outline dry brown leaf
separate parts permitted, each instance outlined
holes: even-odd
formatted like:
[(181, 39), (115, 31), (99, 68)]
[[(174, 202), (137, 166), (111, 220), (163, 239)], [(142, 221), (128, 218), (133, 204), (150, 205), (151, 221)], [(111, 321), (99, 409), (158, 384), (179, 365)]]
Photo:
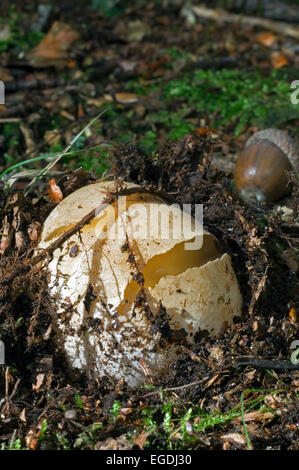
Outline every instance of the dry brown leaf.
[(269, 47), (275, 42), (277, 38), (275, 37), (277, 36), (272, 33), (268, 32), (264, 32), (266, 33), (261, 33), (257, 35), (256, 34), (255, 40), (259, 43), (265, 46)]
[(13, 80), (13, 76), (10, 73), (8, 69), (1, 67), (0, 68), (0, 80), (5, 82)]
[(115, 98), (118, 103), (125, 104), (130, 104), (137, 103), (138, 101), (138, 95), (134, 93), (116, 93), (115, 96)]
[(22, 231), (19, 230), (15, 232), (15, 245), (18, 251), (23, 251), (23, 250), (25, 247), (25, 240), (24, 235)]
[(83, 117), (85, 114), (84, 109), (81, 103), (78, 104), (77, 114), (77, 118)]
[(113, 97), (111, 95), (107, 94), (106, 94), (102, 96), (104, 97), (96, 98), (88, 98), (86, 99), (86, 103), (92, 105), (99, 107), (103, 106), (105, 104), (113, 101)]
[(26, 408), (23, 408), (23, 409), (20, 414), (19, 417), (20, 421), (23, 421), (21, 422), (26, 423)]
[(29, 238), (32, 241), (37, 241), (41, 226), (40, 222), (36, 221), (33, 221), (28, 228), (27, 231)]
[(44, 382), (45, 374), (38, 374), (36, 378), (36, 384), (33, 384), (32, 386), (32, 390), (37, 391), (39, 390), (43, 383)]
[(61, 190), (59, 186), (56, 184), (55, 179), (51, 179), (48, 183), (48, 195), (50, 199), (53, 203), (57, 204), (63, 199), (63, 195)]
[(59, 144), (61, 139), (61, 137), (58, 130), (57, 129), (53, 129), (51, 130), (47, 130), (44, 135), (44, 139), (47, 143), (52, 145)]
[(268, 266), (263, 276), (259, 282), (257, 287), (255, 291), (253, 293), (251, 301), (249, 308), (249, 314), (252, 315), (254, 307), (258, 299), (259, 299), (260, 295), (263, 290), (267, 280), (267, 274)]
[(130, 450), (131, 448), (131, 444), (127, 439), (125, 435), (123, 434), (116, 438), (109, 437), (103, 442), (98, 442), (95, 447), (96, 449), (103, 450)]
[(183, 346), (181, 347), (182, 351), (183, 351), (187, 354), (188, 354), (192, 361), (199, 363), (203, 363), (202, 362), (201, 358), (194, 353), (194, 352), (187, 348)]
[(147, 438), (149, 434), (144, 431), (142, 431), (140, 435), (135, 438), (133, 442), (134, 442), (135, 445), (139, 446), (140, 449), (143, 450), (146, 443)]
[(203, 391), (212, 385), (216, 380), (219, 376), (219, 374), (216, 375), (210, 379), (203, 389), (202, 389)]
[(46, 67), (50, 65), (60, 67), (66, 65), (68, 62), (68, 51), (73, 43), (79, 38), (79, 34), (71, 28), (71, 26), (65, 23), (56, 21), (53, 24), (50, 30), (47, 34), (37, 46), (27, 54), (27, 58), (32, 66), (41, 67)]
[[(244, 414), (244, 421), (246, 422), (257, 421), (261, 421), (263, 422), (274, 418), (274, 413), (268, 412), (264, 413), (260, 411), (253, 411), (255, 412), (251, 412)], [(240, 417), (235, 418), (234, 421), (238, 422), (242, 422), (243, 419), (241, 415)]]
[(59, 114), (63, 117), (71, 121), (75, 121), (76, 120), (75, 116), (70, 113), (69, 112), (65, 110), (61, 110)]
[(10, 246), (13, 232), (11, 225), (8, 220), (8, 219), (7, 215), (6, 217), (5, 215), (2, 227), (2, 235), (0, 243), (0, 255), (3, 255), (7, 250)]
[(289, 65), (289, 61), (286, 56), (279, 52), (273, 52), (271, 55), (271, 62), (272, 66), (276, 69), (278, 69), (286, 65)]
[(26, 146), (26, 153), (28, 154), (32, 153), (35, 149), (36, 148), (36, 144), (34, 140), (33, 131), (28, 127), (24, 124), (20, 124), (20, 129), (24, 137), (25, 142)]
[(204, 126), (202, 127), (198, 127), (193, 130), (194, 133), (199, 136), (206, 136), (211, 133), (214, 133), (215, 131), (215, 129), (213, 128), (209, 128), (208, 126)]
[(222, 361), (224, 356), (224, 353), (222, 349), (216, 345), (212, 347), (211, 346), (210, 353), (210, 358), (218, 362)]
[(30, 440), (29, 446), (30, 450), (36, 450), (38, 446), (39, 442), (38, 438), (34, 438)]
[(289, 318), (292, 323), (296, 323), (297, 321), (297, 316), (296, 311), (294, 307), (290, 308), (289, 314)]
[(245, 437), (241, 434), (237, 433), (228, 433), (220, 437), (225, 441), (234, 445), (238, 448), (242, 448), (246, 445), (246, 441)]

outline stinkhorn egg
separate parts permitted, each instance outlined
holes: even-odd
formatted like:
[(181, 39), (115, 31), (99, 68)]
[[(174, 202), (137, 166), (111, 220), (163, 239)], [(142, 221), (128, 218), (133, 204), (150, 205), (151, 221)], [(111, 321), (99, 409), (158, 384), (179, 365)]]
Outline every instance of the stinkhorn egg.
[[(60, 245), (46, 264), (49, 274), (49, 290), (56, 308), (54, 323), (58, 345), (63, 348), (70, 367), (86, 373), (93, 378), (109, 377), (115, 380), (123, 379), (130, 388), (144, 383), (147, 374), (156, 379), (166, 372), (179, 350), (179, 337), (191, 344), (199, 331), (206, 330), (213, 336), (217, 335), (241, 313), (242, 300), (237, 279), (228, 254), (220, 254), (215, 236), (204, 230), (201, 223), (177, 205), (170, 205), (158, 195), (142, 191), (140, 187), (131, 183), (123, 183), (130, 193), (119, 197), (105, 205), (107, 195), (114, 187), (113, 182), (99, 182), (81, 188), (62, 200), (49, 215), (44, 224), (38, 249), (43, 251), (94, 209), (99, 208), (92, 219)], [(197, 238), (202, 240), (201, 247), (196, 243)], [(177, 236), (178, 227), (184, 227)]]

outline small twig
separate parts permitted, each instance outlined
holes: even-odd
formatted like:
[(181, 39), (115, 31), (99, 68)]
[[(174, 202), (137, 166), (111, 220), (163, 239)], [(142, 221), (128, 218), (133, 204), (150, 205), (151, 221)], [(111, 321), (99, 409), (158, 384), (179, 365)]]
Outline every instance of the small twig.
[(299, 37), (299, 32), (298, 27), (292, 26), (287, 23), (279, 21), (274, 21), (267, 19), (255, 17), (244, 15), (240, 15), (231, 13), (227, 13), (226, 11), (218, 9), (217, 10), (211, 9), (201, 6), (193, 6), (192, 9), (195, 14), (201, 18), (211, 19), (218, 22), (226, 22), (238, 24), (242, 24), (254, 26), (259, 26), (293, 38), (298, 39)]
[(237, 367), (243, 366), (247, 366), (248, 365), (254, 368), (279, 369), (282, 370), (299, 370), (299, 364), (295, 364), (290, 362), (282, 361), (277, 361), (267, 360), (255, 358), (250, 358), (245, 357), (237, 359), (236, 364)]
[(65, 86), (65, 79), (50, 79), (38, 80), (34, 78), (30, 80), (23, 80), (23, 79), (6, 82), (5, 87), (5, 93), (14, 93), (18, 91), (30, 89), (30, 90), (35, 89), (52, 88), (60, 86)]
[(8, 400), (12, 400), (12, 399), (16, 393), (18, 387), (21, 380), (22, 379), (18, 378), (15, 383), (12, 391), (8, 398)]
[(7, 407), (9, 407), (9, 375), (9, 367), (6, 367), (5, 372), (5, 399)]
[(9, 394), (9, 367), (7, 367), (5, 371), (5, 403), (1, 411), (1, 414), (3, 414), (9, 411), (10, 403), (12, 399), (16, 393), (17, 390), (20, 382), (21, 380), (22, 379), (18, 378), (15, 383), (12, 391), (10, 395)]
[(176, 391), (191, 387), (192, 386), (198, 385), (206, 381), (210, 377), (206, 377), (206, 378), (196, 381), (195, 381), (191, 383), (176, 387), (171, 387), (157, 390), (149, 393), (140, 397), (140, 399), (145, 398), (152, 395), (159, 394), (162, 392), (172, 391)]
[(265, 286), (267, 280), (267, 276), (268, 266), (267, 266), (263, 275), (260, 281), (259, 282), (255, 292), (253, 292), (253, 293), (249, 307), (249, 314), (252, 315), (254, 310), (254, 308)]
[(0, 124), (7, 123), (14, 123), (19, 122), (23, 119), (20, 117), (9, 117), (5, 118), (0, 118)]

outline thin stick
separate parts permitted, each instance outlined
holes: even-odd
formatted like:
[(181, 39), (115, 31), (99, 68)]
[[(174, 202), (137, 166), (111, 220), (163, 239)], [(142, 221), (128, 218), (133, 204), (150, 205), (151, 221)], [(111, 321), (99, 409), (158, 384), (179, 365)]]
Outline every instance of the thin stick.
[(209, 378), (207, 377), (198, 381), (195, 381), (191, 383), (176, 387), (171, 387), (154, 391), (140, 397), (141, 399), (152, 395), (159, 394), (162, 392), (171, 391), (176, 391), (191, 387), (192, 386), (198, 385), (204, 382)]
[(247, 366), (248, 365), (254, 368), (279, 369), (282, 370), (299, 370), (299, 364), (291, 363), (293, 362), (267, 360), (255, 358), (248, 358), (244, 357), (244, 358), (237, 359), (236, 364), (237, 367), (243, 366)]
[(298, 39), (299, 37), (299, 32), (298, 27), (292, 26), (285, 22), (279, 21), (275, 21), (267, 19), (254, 17), (251, 16), (228, 13), (226, 11), (219, 9), (216, 10), (207, 8), (200, 6), (193, 6), (192, 9), (195, 14), (199, 17), (213, 20), (219, 22), (227, 22), (241, 24), (247, 24), (253, 26), (260, 26), (284, 35)]

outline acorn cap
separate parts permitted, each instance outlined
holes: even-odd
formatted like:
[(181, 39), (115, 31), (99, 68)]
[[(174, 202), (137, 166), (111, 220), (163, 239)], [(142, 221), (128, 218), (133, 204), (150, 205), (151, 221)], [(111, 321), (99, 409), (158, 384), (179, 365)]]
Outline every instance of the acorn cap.
[(270, 128), (255, 132), (248, 140), (245, 147), (255, 143), (260, 140), (267, 139), (271, 141), (283, 151), (288, 158), (294, 168), (298, 173), (299, 169), (299, 143), (290, 137), (290, 136), (287, 132), (280, 130)]

